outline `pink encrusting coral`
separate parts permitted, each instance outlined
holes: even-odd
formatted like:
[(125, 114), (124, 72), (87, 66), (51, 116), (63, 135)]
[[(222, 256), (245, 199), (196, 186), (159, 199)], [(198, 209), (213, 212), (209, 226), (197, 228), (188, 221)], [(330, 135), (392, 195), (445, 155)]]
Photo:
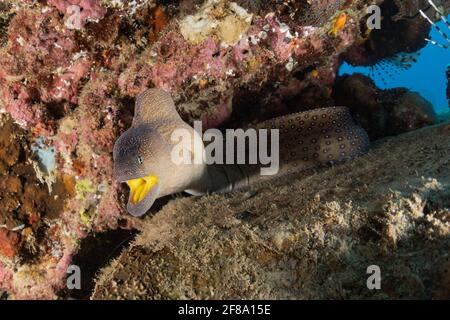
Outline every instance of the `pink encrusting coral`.
[[(163, 6), (156, 10), (152, 1), (132, 7), (130, 3), (121, 5), (91, 0), (48, 0), (47, 6), (37, 3), (15, 6), (17, 11), (9, 24), (7, 45), (0, 47), (0, 108), (10, 113), (14, 120), (29, 131), (33, 137), (45, 137), (48, 145), (55, 146), (56, 168), (52, 174), (61, 184), (67, 194), (62, 211), (53, 221), (42, 219), (41, 226), (46, 238), (32, 263), (8, 262), (20, 271), (20, 277), (11, 277), (12, 268), (0, 264), (0, 288), (6, 289), (14, 297), (53, 297), (62, 287), (66, 269), (77, 250), (80, 240), (90, 233), (114, 229), (120, 226), (132, 227), (134, 222), (123, 210), (124, 189), (114, 180), (112, 165), (112, 147), (117, 136), (130, 125), (133, 112), (133, 98), (148, 87), (158, 87), (168, 91), (174, 96), (181, 115), (188, 121), (201, 118), (205, 128), (217, 127), (228, 121), (239, 104), (234, 102), (238, 92), (249, 92), (261, 105), (257, 108), (266, 114), (277, 114), (291, 111), (285, 102), (284, 92), (289, 92), (288, 99), (299, 94), (312, 83), (330, 94), (338, 63), (338, 55), (360, 38), (358, 25), (365, 13), (359, 6), (362, 1), (354, 1), (346, 7), (349, 22), (333, 37), (329, 36), (333, 15), (318, 25), (303, 25), (276, 10), (263, 16), (227, 1), (207, 1), (197, 12), (186, 14), (181, 11), (170, 17), (163, 15)], [(81, 8), (81, 30), (67, 28), (68, 8), (74, 5)], [(315, 5), (333, 6), (343, 10), (341, 1), (315, 1)], [(292, 76), (297, 72), (307, 74), (299, 80)], [(39, 278), (31, 276), (39, 269)], [(150, 31), (161, 31), (156, 37)]]
[(65, 71), (60, 75), (56, 76), (52, 83), (48, 89), (42, 92), (42, 101), (47, 102), (52, 101), (56, 102), (61, 101), (67, 101), (76, 105), (77, 101), (77, 93), (78, 85), (81, 79), (88, 74), (89, 70), (91, 66), (91, 61), (84, 59), (79, 60), (81, 61), (76, 61)]
[[(63, 22), (55, 11), (49, 10), (43, 12), (37, 9), (20, 10), (12, 20), (9, 27), (9, 39), (7, 47), (2, 49), (1, 61), (2, 65), (0, 84), (0, 101), (3, 105), (5, 110), (11, 113), (18, 122), (27, 127), (37, 126), (36, 129), (50, 129), (52, 117), (50, 113), (64, 114), (70, 107), (65, 103), (76, 103), (78, 83), (89, 72), (90, 64), (87, 60), (74, 61), (75, 53), (80, 51), (75, 39), (75, 34), (64, 26)], [(52, 105), (51, 112), (47, 105)]]
[(2, 287), (3, 290), (11, 290), (13, 274), (13, 271), (9, 268), (7, 268), (1, 261), (0, 263), (0, 283)]
[(163, 36), (160, 41), (150, 48), (136, 60), (132, 62), (126, 70), (120, 75), (119, 84), (122, 94), (129, 96), (134, 96), (141, 92), (147, 87), (151, 85), (155, 85), (167, 91), (172, 91), (181, 86), (183, 82), (194, 76), (207, 76), (213, 78), (218, 78), (223, 75), (225, 67), (225, 61), (220, 55), (221, 50), (219, 44), (209, 37), (201, 45), (190, 46), (186, 40), (178, 33), (173, 31)]
[(42, 106), (32, 103), (32, 94), (28, 92), (27, 88), (21, 87), (20, 84), (13, 84), (7, 90), (2, 91), (2, 96), (5, 110), (9, 112), (16, 121), (20, 124), (26, 127), (29, 127), (38, 125), (44, 121), (44, 111)]
[[(262, 17), (254, 17), (251, 25), (233, 46), (224, 44), (226, 35), (218, 35), (197, 39), (193, 45), (175, 30), (163, 34), (158, 42), (144, 51), (140, 56), (133, 60), (121, 74), (119, 80), (119, 87), (123, 96), (134, 96), (148, 87), (156, 86), (176, 94), (179, 88), (184, 88), (190, 84), (205, 92), (214, 90), (216, 94), (214, 101), (221, 101), (213, 105), (208, 105), (204, 111), (201, 106), (193, 110), (186, 110), (187, 115), (196, 118), (201, 118), (215, 126), (225, 122), (231, 114), (232, 109), (224, 113), (223, 102), (232, 98), (235, 87), (259, 85), (261, 81), (268, 83), (289, 78), (293, 70), (299, 69), (313, 63), (326, 52), (326, 58), (334, 68), (338, 54), (353, 43), (359, 34), (357, 24), (360, 16), (355, 15), (333, 40), (325, 34), (332, 25), (321, 28), (284, 23), (275, 13)], [(197, 97), (203, 96), (200, 91)], [(185, 111), (181, 104), (181, 112)], [(194, 102), (190, 100), (189, 107)], [(210, 126), (204, 124), (204, 129)], [(221, 21), (215, 23), (226, 23)]]
[(100, 1), (96, 0), (47, 0), (48, 4), (55, 7), (62, 13), (69, 16), (80, 12), (80, 24), (81, 26), (85, 25), (87, 21), (94, 20), (99, 20), (103, 18), (106, 13), (106, 9), (100, 5)]

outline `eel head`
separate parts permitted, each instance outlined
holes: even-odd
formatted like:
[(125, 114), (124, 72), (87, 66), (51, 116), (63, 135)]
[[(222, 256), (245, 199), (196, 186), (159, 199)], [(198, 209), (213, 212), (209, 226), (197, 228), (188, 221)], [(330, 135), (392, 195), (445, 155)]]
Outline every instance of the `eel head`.
[(160, 196), (161, 190), (161, 184), (164, 179), (164, 174), (166, 170), (162, 170), (170, 159), (166, 159), (166, 155), (171, 154), (166, 150), (160, 150), (166, 145), (163, 143), (154, 143), (162, 140), (161, 136), (149, 126), (145, 125), (138, 125), (129, 129), (120, 136), (116, 142), (113, 149), (114, 167), (114, 171), (116, 178), (119, 182), (127, 183), (130, 189), (130, 193), (127, 205), (127, 211), (134, 216), (142, 216), (148, 211), (156, 199)]

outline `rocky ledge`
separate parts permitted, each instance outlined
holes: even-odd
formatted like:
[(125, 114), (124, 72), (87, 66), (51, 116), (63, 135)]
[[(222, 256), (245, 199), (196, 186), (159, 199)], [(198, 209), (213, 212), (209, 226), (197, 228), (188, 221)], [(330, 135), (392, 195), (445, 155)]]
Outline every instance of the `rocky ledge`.
[[(92, 299), (230, 299), (237, 298), (264, 299), (377, 298), (450, 298), (449, 250), (450, 244), (450, 124), (441, 124), (387, 139), (374, 145), (370, 153), (354, 161), (315, 172), (306, 173), (255, 188), (252, 192), (175, 199), (166, 205), (154, 217), (147, 217), (141, 227), (141, 233), (130, 247), (100, 273)], [(379, 266), (381, 274), (381, 290), (367, 289), (367, 268), (372, 265)]]

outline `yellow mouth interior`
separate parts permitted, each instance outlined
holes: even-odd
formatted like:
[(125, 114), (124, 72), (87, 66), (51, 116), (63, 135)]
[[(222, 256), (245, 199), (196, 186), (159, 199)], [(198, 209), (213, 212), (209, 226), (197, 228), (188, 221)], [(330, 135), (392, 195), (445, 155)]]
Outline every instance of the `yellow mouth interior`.
[(157, 184), (159, 179), (157, 176), (153, 175), (149, 175), (147, 176), (127, 181), (127, 184), (130, 188), (131, 196), (131, 200), (133, 204), (135, 204), (143, 200), (148, 193), (151, 189), (153, 187)]

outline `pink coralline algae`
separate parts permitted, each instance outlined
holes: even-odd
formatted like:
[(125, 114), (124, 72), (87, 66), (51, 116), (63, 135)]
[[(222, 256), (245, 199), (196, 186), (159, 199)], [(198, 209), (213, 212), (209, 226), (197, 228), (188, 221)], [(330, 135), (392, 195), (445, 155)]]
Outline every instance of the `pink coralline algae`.
[(71, 104), (76, 103), (78, 83), (88, 73), (90, 66), (90, 62), (82, 57), (78, 58), (76, 54), (80, 50), (74, 38), (74, 33), (66, 28), (56, 12), (50, 11), (42, 12), (38, 10), (21, 10), (12, 21), (9, 27), (9, 40), (6, 48), (1, 49), (0, 61), (2, 65), (0, 84), (0, 100), (5, 110), (11, 113), (18, 122), (28, 127), (37, 126), (36, 129), (50, 129), (54, 115), (63, 114), (71, 108)]
[[(202, 75), (216, 78), (223, 74), (224, 62), (219, 55), (220, 51), (219, 45), (211, 38), (206, 39), (201, 45), (195, 46), (190, 46), (181, 35), (175, 32), (171, 32), (162, 37), (161, 40), (129, 66), (119, 79), (119, 85), (124, 95), (134, 96), (150, 85), (155, 85), (167, 91), (172, 91), (176, 88), (182, 85), (184, 81), (192, 77)], [(153, 60), (155, 62), (151, 64), (147, 63)]]
[[(331, 89), (339, 62), (339, 55), (362, 37), (358, 25), (366, 13), (360, 5), (363, 1), (313, 1), (313, 8), (319, 4), (347, 12), (348, 22), (334, 37), (328, 36), (334, 14), (321, 15), (317, 11), (314, 25), (302, 23), (308, 19), (292, 20), (289, 12), (274, 11), (263, 15), (228, 1), (206, 1), (198, 10), (166, 12), (165, 7), (157, 7), (152, 1), (131, 3), (87, 0), (50, 0), (46, 4), (31, 2), (10, 7), (14, 14), (8, 26), (7, 43), (0, 48), (0, 109), (5, 111), (34, 138), (44, 138), (46, 144), (55, 148), (56, 169), (47, 178), (53, 190), (63, 190), (67, 197), (60, 200), (62, 209), (53, 220), (39, 220), (39, 230), (45, 239), (31, 262), (23, 263), (11, 259), (11, 252), (19, 256), (24, 253), (14, 243), (11, 250), (0, 255), (9, 262), (8, 267), (0, 265), (0, 288), (7, 289), (13, 297), (53, 298), (61, 288), (67, 267), (79, 248), (79, 241), (90, 233), (111, 230), (121, 226), (132, 227), (137, 223), (124, 212), (125, 188), (117, 183), (113, 177), (111, 153), (114, 141), (131, 123), (135, 95), (150, 87), (159, 87), (172, 93), (182, 117), (189, 121), (202, 118), (205, 128), (220, 126), (233, 119), (233, 113), (248, 107), (245, 101), (250, 101), (252, 112), (243, 112), (248, 121), (294, 111), (289, 101), (312, 88), (323, 93), (323, 101), (330, 99)], [(81, 8), (81, 28), (77, 30), (67, 27), (68, 8), (75, 5)], [(10, 277), (12, 264), (21, 277)], [(317, 101), (305, 100), (305, 108), (315, 106)]]
[(53, 6), (57, 8), (60, 12), (66, 15), (66, 17), (79, 11), (80, 15), (80, 26), (84, 26), (87, 21), (94, 20), (99, 20), (103, 18), (106, 13), (106, 9), (100, 5), (100, 1), (96, 0), (48, 0), (48, 4)]
[(67, 101), (76, 105), (77, 101), (77, 94), (78, 84), (81, 79), (87, 74), (89, 70), (91, 65), (90, 61), (85, 59), (81, 59), (73, 63), (63, 74), (59, 75), (55, 78), (48, 91), (43, 92), (42, 99), (44, 102), (51, 101)]
[[(178, 100), (181, 113), (187, 117), (200, 118), (215, 126), (227, 121), (233, 108), (224, 109), (223, 104), (231, 98), (236, 87), (244, 87), (249, 90), (258, 90), (260, 83), (273, 84), (277, 82), (282, 86), (294, 71), (317, 63), (317, 57), (327, 55), (326, 60), (320, 62), (319, 70), (329, 81), (325, 85), (332, 85), (335, 75), (338, 54), (348, 48), (359, 35), (358, 20), (361, 16), (348, 14), (349, 18), (347, 24), (336, 37), (331, 38), (326, 35), (331, 25), (321, 27), (300, 26), (290, 22), (283, 22), (285, 18), (272, 13), (264, 17), (254, 16), (251, 25), (233, 46), (225, 43), (226, 36), (215, 33), (211, 36), (202, 38), (198, 36), (192, 44), (175, 30), (164, 33), (159, 41), (146, 49), (143, 53), (130, 63), (120, 75), (119, 84), (121, 95), (134, 96), (147, 87), (157, 86), (173, 93)], [(189, 85), (191, 89), (196, 88), (199, 92), (186, 102), (183, 96), (177, 96), (179, 88), (186, 89)], [(224, 19), (212, 22), (220, 25), (228, 20)], [(205, 10), (211, 15), (208, 5)], [(211, 19), (208, 15), (203, 19)], [(210, 102), (216, 102), (213, 106)]]
[(3, 263), (1, 261), (0, 263), (0, 284), (2, 284), (2, 288), (5, 290), (10, 290), (11, 288), (13, 273), (11, 269), (5, 267)]
[(8, 91), (2, 91), (5, 110), (8, 111), (17, 122), (24, 126), (36, 126), (44, 121), (44, 111), (41, 106), (32, 103), (32, 93), (28, 92), (26, 88), (23, 88), (18, 85), (11, 85)]

